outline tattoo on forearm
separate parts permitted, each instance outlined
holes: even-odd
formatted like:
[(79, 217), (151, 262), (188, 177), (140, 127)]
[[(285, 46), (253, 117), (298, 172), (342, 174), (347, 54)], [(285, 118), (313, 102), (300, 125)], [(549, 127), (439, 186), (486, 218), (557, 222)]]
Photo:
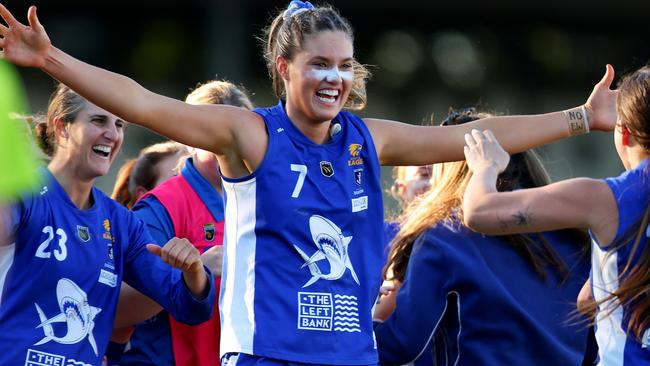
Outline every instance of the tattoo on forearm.
[(509, 228), (513, 226), (517, 226), (521, 227), (530, 225), (532, 222), (532, 216), (528, 210), (529, 209), (524, 209), (523, 211), (519, 211), (504, 218), (497, 215), (497, 219), (499, 223), (501, 229), (504, 230)]

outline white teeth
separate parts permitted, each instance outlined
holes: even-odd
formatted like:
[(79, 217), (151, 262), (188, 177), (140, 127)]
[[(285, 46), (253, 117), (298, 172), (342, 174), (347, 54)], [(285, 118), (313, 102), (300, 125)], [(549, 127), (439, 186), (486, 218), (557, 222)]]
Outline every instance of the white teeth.
[(339, 95), (339, 91), (337, 90), (325, 89), (321, 89), (323, 90), (319, 90), (319, 93), (325, 94), (330, 96), (334, 96), (335, 97)]
[(334, 103), (336, 102), (336, 98), (332, 97), (328, 98), (329, 97), (317, 96), (317, 98), (321, 101), (325, 103)]
[(111, 153), (112, 148), (108, 146), (104, 145), (96, 145), (92, 147), (94, 148), (92, 149), (96, 150), (109, 154)]
[(92, 148), (94, 152), (95, 152), (99, 155), (104, 157), (105, 158), (106, 158), (111, 155), (110, 154), (112, 150), (113, 149), (109, 146), (103, 145), (94, 145)]

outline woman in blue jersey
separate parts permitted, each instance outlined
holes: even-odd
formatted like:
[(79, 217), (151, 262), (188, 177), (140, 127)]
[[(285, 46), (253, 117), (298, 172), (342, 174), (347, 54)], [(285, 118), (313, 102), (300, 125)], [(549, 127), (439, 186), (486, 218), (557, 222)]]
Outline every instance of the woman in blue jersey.
[(648, 296), (650, 285), (650, 247), (649, 242), (650, 192), (648, 159), (650, 155), (650, 66), (645, 66), (623, 78), (619, 85), (617, 126), (614, 135), (614, 145), (627, 172), (617, 177), (600, 180), (584, 178), (570, 179), (539, 188), (518, 190), (513, 192), (498, 192), (495, 188), (496, 177), (508, 163), (508, 156), (491, 133), (474, 131), (467, 138), (466, 154), (468, 163), (474, 174), (467, 188), (464, 201), (465, 223), (474, 230), (495, 234), (508, 234), (576, 227), (590, 230), (592, 241), (592, 272), (590, 280), (593, 298), (581, 307), (593, 311), (599, 354), (599, 365), (637, 365), (650, 363), (650, 300)]
[(45, 122), (37, 124), (37, 135), (44, 151), (52, 158), (47, 167), (41, 170), (42, 184), (37, 192), (23, 196), (10, 210), (9, 237), (0, 238), (3, 255), (0, 268), (0, 344), (7, 345), (0, 353), (0, 365), (99, 365), (110, 336), (122, 279), (160, 303), (176, 316), (190, 323), (198, 323), (210, 318), (215, 296), (214, 281), (202, 265), (198, 251), (186, 240), (172, 239), (162, 248), (154, 244), (143, 223), (132, 214), (93, 186), (95, 179), (106, 174), (123, 141), (125, 122), (91, 103), (61, 84), (51, 98)]
[(28, 10), (29, 27), (21, 24), (1, 5), (0, 14), (7, 25), (0, 27), (0, 44), (5, 59), (18, 65), (39, 68), (67, 84), (94, 103), (134, 123), (142, 125), (182, 143), (216, 153), (224, 181), (226, 232), (220, 303), (222, 333), (220, 350), (228, 363), (283, 362), (356, 365), (373, 364), (378, 361), (373, 334), (371, 310), (379, 289), (383, 259), (383, 207), (379, 165), (422, 165), (463, 159), (464, 134), (473, 129), (494, 129), (510, 152), (514, 152), (591, 130), (612, 130), (615, 123), (615, 95), (608, 89), (614, 74), (611, 65), (585, 104), (566, 113), (558, 112), (534, 116), (494, 117), (459, 126), (425, 127), (372, 118), (362, 118), (341, 109), (361, 109), (366, 103), (365, 83), (368, 72), (355, 60), (351, 25), (329, 6), (314, 7), (309, 2), (293, 1), (268, 27), (264, 52), (275, 90), (281, 100), (276, 106), (252, 111), (224, 105), (191, 105), (152, 93), (126, 77), (85, 64), (54, 47), (37, 18), (35, 6)]
[[(574, 302), (589, 272), (588, 249), (589, 243), (587, 233), (571, 230), (527, 236), (521, 235), (490, 237), (473, 233), (462, 225), (462, 197), (471, 175), (466, 162), (434, 164), (430, 190), (406, 209), (399, 221), (401, 228), (393, 242), (385, 273), (386, 278), (395, 282), (400, 288), (396, 295), (397, 305), (389, 318), (375, 327), (381, 364), (398, 365), (414, 362), (418, 365), (431, 364), (431, 352), (436, 365), (580, 365), (584, 355), (587, 333), (582, 325), (569, 324)], [(499, 176), (499, 191), (543, 186), (549, 183), (549, 177), (533, 150), (515, 154), (507, 170)], [(456, 125), (487, 117), (471, 108), (450, 114), (442, 125)], [(375, 310), (385, 314), (386, 302), (382, 301)]]

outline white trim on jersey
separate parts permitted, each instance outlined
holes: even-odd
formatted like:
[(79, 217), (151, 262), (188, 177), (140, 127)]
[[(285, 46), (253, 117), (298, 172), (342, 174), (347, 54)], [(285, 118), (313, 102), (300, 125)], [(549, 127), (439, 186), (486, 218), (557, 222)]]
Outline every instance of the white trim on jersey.
[(7, 274), (12, 265), (16, 246), (15, 243), (8, 245), (0, 245), (0, 307), (2, 304), (2, 295), (4, 292), (4, 286)]
[(255, 233), (256, 219), (256, 178), (242, 182), (230, 182), (222, 181), (226, 199), (224, 244), (226, 252), (224, 259), (222, 279), (222, 289), (220, 297), (221, 321), (221, 334), (220, 357), (227, 353), (240, 352), (253, 353), (253, 340), (255, 329), (254, 299), (255, 293), (255, 261), (256, 239)]
[[(623, 366), (624, 362), (624, 351), (627, 338), (622, 326), (623, 318), (623, 309), (617, 299), (613, 299), (605, 302), (599, 306), (598, 313), (596, 320), (596, 330), (595, 335), (599, 348), (599, 366)], [(606, 297), (619, 287), (618, 255), (615, 251), (611, 252), (603, 251), (596, 243), (592, 241), (592, 287), (594, 298), (597, 301)], [(615, 307), (614, 311), (611, 310)]]

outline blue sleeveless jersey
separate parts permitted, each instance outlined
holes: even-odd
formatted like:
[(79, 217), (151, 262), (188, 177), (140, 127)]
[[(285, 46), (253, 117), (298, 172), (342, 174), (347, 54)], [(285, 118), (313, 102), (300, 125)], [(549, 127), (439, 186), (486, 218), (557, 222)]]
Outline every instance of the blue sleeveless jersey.
[(190, 323), (196, 323), (209, 318), (215, 294), (213, 282), (210, 294), (202, 301), (195, 300), (185, 286), (180, 271), (172, 269), (146, 250), (145, 245), (153, 242), (142, 222), (131, 213), (96, 189), (92, 189), (93, 206), (86, 210), (79, 210), (49, 171), (45, 170), (45, 185), (32, 196), (24, 198), (13, 210), (11, 220), (15, 240), (14, 244), (0, 246), (0, 365), (51, 366), (77, 366), (100, 365), (112, 330), (116, 306), (122, 279)]
[(377, 363), (377, 357), (372, 325), (372, 310), (380, 286), (384, 243), (382, 227), (383, 207), (378, 158), (368, 129), (360, 118), (347, 112), (340, 112), (332, 123), (338, 123), (343, 128), (327, 143), (318, 145), (307, 138), (291, 123), (281, 102), (276, 107), (254, 110), (264, 118), (269, 138), (268, 149), (263, 161), (254, 173), (241, 179), (223, 178), (226, 203), (225, 254), (220, 301), (222, 333), (221, 354), (242, 353), (302, 363), (357, 365)]
[[(608, 294), (619, 288), (619, 277), (629, 260), (639, 224), (650, 203), (650, 168), (646, 159), (636, 168), (626, 172), (615, 178), (609, 178), (605, 180), (614, 195), (619, 212), (617, 233), (613, 243), (627, 243), (617, 250), (602, 248), (595, 237), (592, 237), (592, 275), (591, 279), (593, 295), (596, 300), (603, 299)], [(627, 322), (631, 314), (629, 305), (619, 306), (620, 302), (616, 300), (610, 300), (599, 307), (596, 322), (596, 338), (599, 349), (599, 365), (608, 366), (648, 365), (650, 361), (650, 329), (645, 331), (641, 343), (632, 337), (627, 337)], [(632, 265), (636, 264), (641, 253), (645, 249), (650, 232), (650, 226), (642, 228), (643, 232), (638, 250), (632, 261)], [(615, 305), (616, 309), (608, 317), (607, 314)]]

